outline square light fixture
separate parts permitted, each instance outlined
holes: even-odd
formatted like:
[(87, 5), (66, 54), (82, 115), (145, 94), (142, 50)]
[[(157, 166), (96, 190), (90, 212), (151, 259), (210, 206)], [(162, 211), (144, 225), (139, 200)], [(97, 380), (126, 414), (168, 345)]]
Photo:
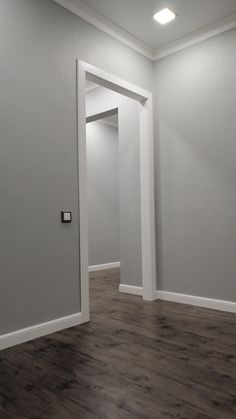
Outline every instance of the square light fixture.
[(155, 14), (154, 14), (153, 18), (159, 23), (163, 25), (166, 24), (171, 21), (175, 19), (176, 16), (170, 9), (166, 8), (162, 10)]

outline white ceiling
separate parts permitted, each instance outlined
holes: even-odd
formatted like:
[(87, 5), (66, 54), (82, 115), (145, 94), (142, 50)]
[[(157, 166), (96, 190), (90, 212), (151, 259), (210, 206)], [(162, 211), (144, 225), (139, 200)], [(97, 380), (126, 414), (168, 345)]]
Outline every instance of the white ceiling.
[[(152, 59), (156, 59), (192, 44), (196, 43), (236, 26), (236, 0), (53, 0), (81, 17), (100, 29)], [(163, 26), (154, 21), (153, 14), (166, 7), (169, 8), (177, 14), (176, 19), (168, 24)]]
[[(236, 13), (236, 0), (142, 0), (82, 0), (82, 2), (91, 8), (145, 43), (152, 48), (156, 48), (167, 44), (202, 28), (212, 23)], [(162, 26), (155, 22), (152, 17), (154, 13), (165, 7), (168, 7), (177, 14), (176, 20), (164, 26)]]

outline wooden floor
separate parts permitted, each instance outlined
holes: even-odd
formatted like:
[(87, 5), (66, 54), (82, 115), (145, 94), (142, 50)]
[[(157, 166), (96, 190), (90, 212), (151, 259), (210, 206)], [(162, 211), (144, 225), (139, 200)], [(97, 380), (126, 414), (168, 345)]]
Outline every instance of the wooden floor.
[(119, 269), (91, 274), (91, 323), (58, 333), (0, 352), (0, 419), (163, 419), (170, 418), (197, 419), (204, 418), (221, 419), (236, 418), (236, 315), (167, 302), (143, 303), (141, 297), (118, 294)]

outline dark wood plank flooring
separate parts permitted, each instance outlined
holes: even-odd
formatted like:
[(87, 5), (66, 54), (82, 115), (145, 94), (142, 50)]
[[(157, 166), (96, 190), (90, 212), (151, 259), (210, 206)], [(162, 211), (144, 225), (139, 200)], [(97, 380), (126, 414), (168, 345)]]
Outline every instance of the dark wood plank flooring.
[(91, 274), (91, 323), (57, 333), (1, 352), (0, 357), (0, 419), (160, 419), (171, 418), (194, 419), (227, 419), (236, 418), (236, 316), (232, 314), (161, 301), (145, 304), (140, 297), (118, 294), (119, 269)]

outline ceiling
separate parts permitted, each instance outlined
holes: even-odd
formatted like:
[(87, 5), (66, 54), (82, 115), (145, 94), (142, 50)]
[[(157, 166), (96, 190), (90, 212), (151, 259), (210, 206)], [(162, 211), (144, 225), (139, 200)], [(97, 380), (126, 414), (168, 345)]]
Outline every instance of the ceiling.
[[(153, 48), (157, 48), (202, 28), (216, 21), (224, 18), (236, 12), (236, 0), (141, 0), (82, 0), (82, 2), (121, 27), (134, 36), (148, 45)], [(166, 7), (168, 7), (177, 14), (176, 20), (164, 26), (162, 26), (155, 22), (151, 16), (156, 12)]]
[[(206, 38), (236, 26), (236, 0), (54, 0), (91, 23), (152, 59), (158, 58), (158, 51), (177, 42), (178, 41), (184, 43), (183, 47), (187, 46), (186, 41), (194, 36), (198, 37), (197, 43), (202, 39), (205, 30), (209, 36), (205, 36), (205, 40)], [(153, 14), (166, 7), (169, 8), (177, 14), (176, 19), (168, 24), (163, 26), (154, 21)], [(216, 30), (217, 27), (221, 27), (221, 30)]]

